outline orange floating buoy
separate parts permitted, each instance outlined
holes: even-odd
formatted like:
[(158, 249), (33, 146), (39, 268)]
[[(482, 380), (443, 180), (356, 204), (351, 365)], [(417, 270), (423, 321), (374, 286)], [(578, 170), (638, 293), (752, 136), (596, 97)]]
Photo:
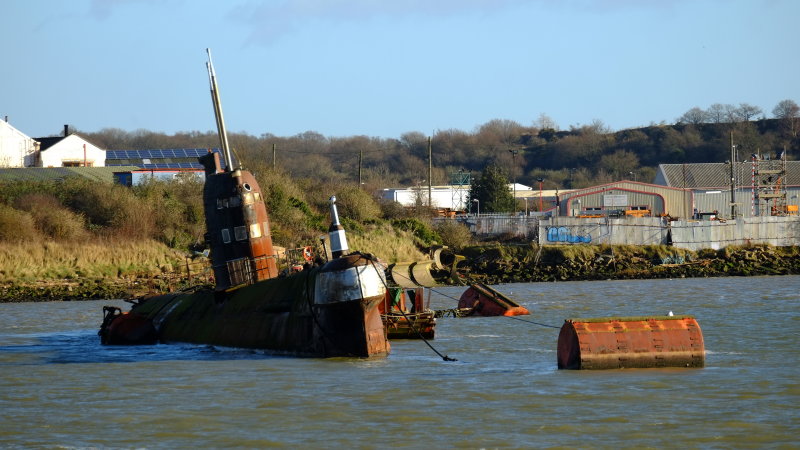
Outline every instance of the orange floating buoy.
[(678, 367), (703, 367), (705, 359), (704, 343), (702, 333), (698, 323), (692, 316), (654, 316), (648, 317), (595, 318), (587, 319), (567, 319), (560, 331), (558, 342), (558, 369), (606, 369), (629, 368)]

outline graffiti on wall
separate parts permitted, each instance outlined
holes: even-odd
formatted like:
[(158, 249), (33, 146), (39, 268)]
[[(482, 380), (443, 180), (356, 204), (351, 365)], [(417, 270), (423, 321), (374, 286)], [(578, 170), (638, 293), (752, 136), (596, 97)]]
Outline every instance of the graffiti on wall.
[(582, 228), (584, 227), (578, 227), (574, 230), (569, 227), (560, 226), (560, 227), (553, 226), (547, 228), (547, 241), (550, 242), (573, 243), (590, 243), (592, 239), (591, 234), (587, 232), (584, 235)]

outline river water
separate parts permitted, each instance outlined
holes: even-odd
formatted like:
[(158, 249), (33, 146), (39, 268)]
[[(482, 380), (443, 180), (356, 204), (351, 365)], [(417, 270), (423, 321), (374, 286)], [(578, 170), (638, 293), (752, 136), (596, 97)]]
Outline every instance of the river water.
[[(379, 448), (522, 447), (800, 447), (800, 370), (798, 366), (798, 337), (800, 333), (800, 276), (772, 277), (503, 284), (497, 287), (533, 313), (522, 320), (496, 318), (439, 318), (434, 348), (458, 361), (446, 363), (421, 341), (392, 341), (392, 355), (377, 359), (303, 359), (271, 356), (260, 352), (191, 345), (162, 345), (135, 347), (102, 347), (96, 334), (103, 304), (123, 305), (121, 301), (103, 301), (0, 304), (0, 447), (301, 447)], [(703, 331), (707, 353), (705, 369), (637, 369), (594, 371), (557, 371), (556, 363), (557, 329), (567, 317), (662, 315), (668, 312), (694, 315)], [(434, 309), (453, 308), (463, 288), (439, 288), (433, 297)]]

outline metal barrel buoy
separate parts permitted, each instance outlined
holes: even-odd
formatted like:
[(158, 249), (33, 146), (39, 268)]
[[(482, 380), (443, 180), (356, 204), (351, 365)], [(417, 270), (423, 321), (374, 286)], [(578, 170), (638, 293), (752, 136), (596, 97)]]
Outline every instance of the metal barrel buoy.
[(559, 369), (582, 369), (589, 370), (631, 368), (677, 367), (703, 367), (705, 360), (704, 342), (700, 327), (693, 316), (666, 316), (572, 319), (567, 319), (561, 329), (559, 335), (557, 356)]

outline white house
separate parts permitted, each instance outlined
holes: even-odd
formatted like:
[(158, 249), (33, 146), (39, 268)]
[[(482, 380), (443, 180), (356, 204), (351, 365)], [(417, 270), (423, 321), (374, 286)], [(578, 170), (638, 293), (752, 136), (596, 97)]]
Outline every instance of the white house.
[(0, 123), (0, 167), (29, 167), (35, 165), (38, 143), (12, 126), (7, 121), (3, 120)]
[(61, 137), (54, 137), (36, 138), (40, 143), (39, 157), (36, 166), (41, 167), (105, 167), (106, 152), (80, 136), (76, 134), (68, 134), (65, 125), (65, 136)]

